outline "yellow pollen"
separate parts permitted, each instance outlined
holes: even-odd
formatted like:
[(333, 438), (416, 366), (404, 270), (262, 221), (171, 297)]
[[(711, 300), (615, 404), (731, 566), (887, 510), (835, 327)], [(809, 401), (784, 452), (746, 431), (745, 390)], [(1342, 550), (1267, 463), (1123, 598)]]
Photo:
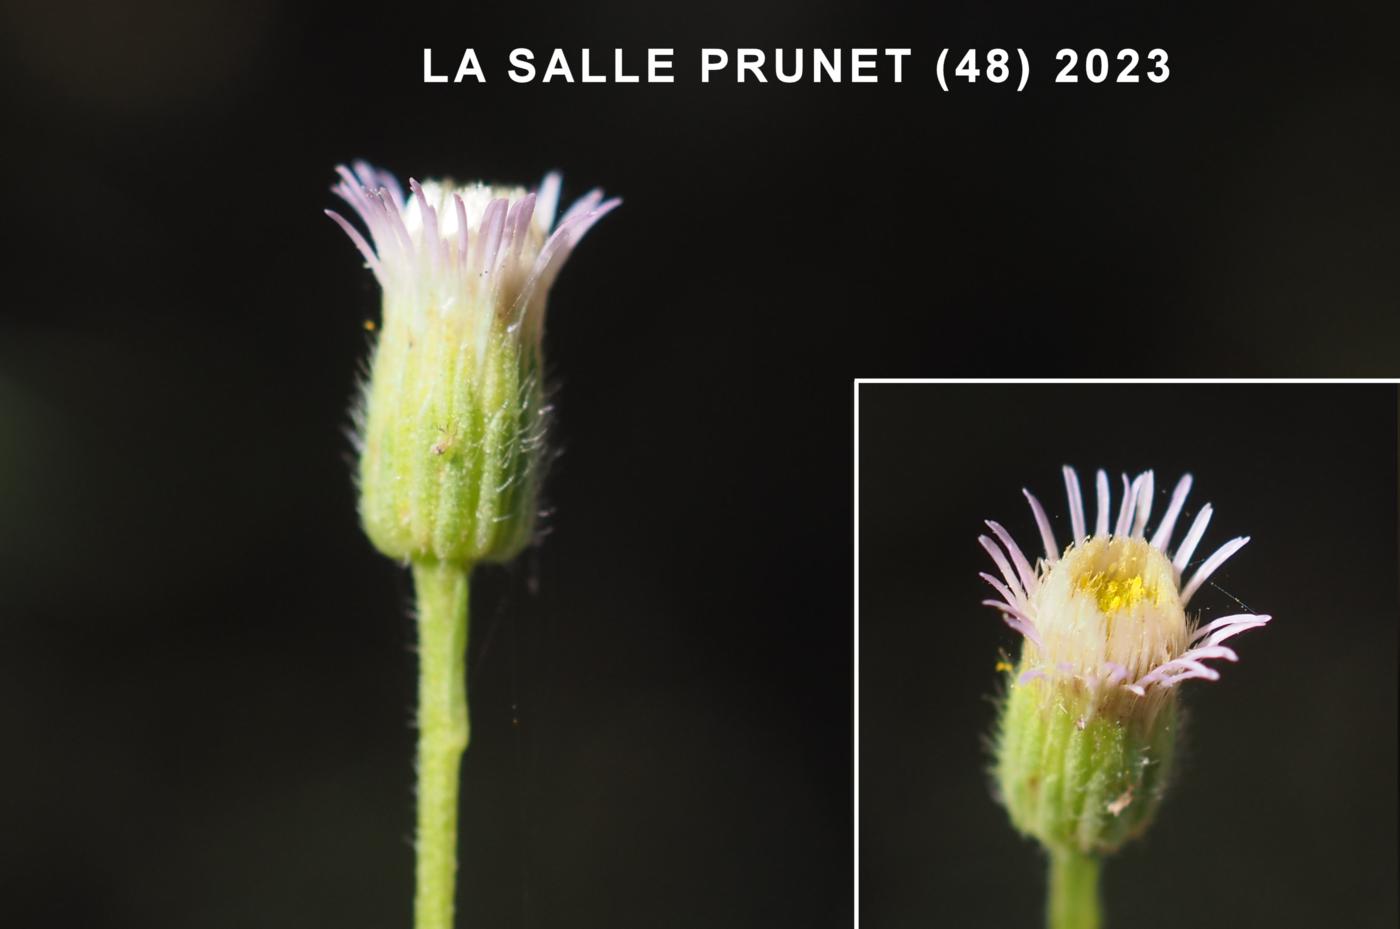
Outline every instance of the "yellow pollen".
[(1160, 593), (1156, 586), (1145, 583), (1141, 574), (1124, 577), (1098, 572), (1081, 576), (1076, 585), (1078, 589), (1094, 596), (1100, 610), (1107, 616), (1146, 600), (1156, 604), (1161, 604)]

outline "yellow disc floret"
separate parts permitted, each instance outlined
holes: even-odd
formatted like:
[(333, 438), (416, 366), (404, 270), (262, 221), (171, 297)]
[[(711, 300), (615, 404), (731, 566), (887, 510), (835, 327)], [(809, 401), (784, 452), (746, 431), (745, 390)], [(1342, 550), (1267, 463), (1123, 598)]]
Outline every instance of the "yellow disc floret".
[(1161, 589), (1157, 585), (1145, 580), (1140, 573), (1116, 573), (1098, 571), (1080, 575), (1076, 581), (1077, 589), (1093, 595), (1101, 611), (1111, 618), (1114, 613), (1133, 606), (1145, 600), (1149, 601), (1154, 605), (1160, 605), (1162, 601)]

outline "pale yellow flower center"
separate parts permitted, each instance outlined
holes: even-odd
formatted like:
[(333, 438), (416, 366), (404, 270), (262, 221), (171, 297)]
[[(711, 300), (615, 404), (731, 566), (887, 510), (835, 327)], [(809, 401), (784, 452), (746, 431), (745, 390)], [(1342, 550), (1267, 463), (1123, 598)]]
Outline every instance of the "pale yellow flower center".
[(1178, 655), (1186, 643), (1187, 626), (1173, 569), (1166, 555), (1140, 538), (1108, 537), (1095, 537), (1069, 549), (1061, 560), (1046, 570), (1032, 599), (1032, 611), (1044, 648), (1041, 658), (1055, 665), (1067, 664), (1077, 672), (1099, 672), (1106, 661), (1121, 665), (1134, 680), (1159, 663)]

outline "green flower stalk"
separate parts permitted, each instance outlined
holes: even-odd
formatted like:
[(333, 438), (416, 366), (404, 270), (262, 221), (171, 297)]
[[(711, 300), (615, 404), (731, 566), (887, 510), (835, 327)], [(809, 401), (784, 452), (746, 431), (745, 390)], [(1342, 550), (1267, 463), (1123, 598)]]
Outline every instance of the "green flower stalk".
[(1169, 553), (1173, 532), (1192, 485), (1188, 474), (1177, 484), (1163, 519), (1149, 539), (1145, 533), (1154, 500), (1153, 472), (1123, 479), (1123, 497), (1112, 528), (1109, 483), (1104, 471), (1096, 473), (1097, 521), (1089, 533), (1076, 472), (1064, 467), (1073, 540), (1061, 551), (1042, 505), (1025, 490), (1046, 554), (1034, 567), (1001, 524), (987, 521), (993, 535), (978, 538), (997, 566), (999, 576), (981, 574), (1000, 596), (988, 601), (1023, 638), (1021, 656), (1001, 706), (993, 773), (1014, 827), (1044, 845), (1050, 860), (1048, 924), (1052, 929), (1096, 929), (1101, 923), (1098, 885), (1101, 859), (1147, 829), (1159, 807), (1171, 770), (1178, 720), (1178, 683), (1191, 679), (1218, 680), (1208, 660), (1238, 661), (1238, 655), (1221, 641), (1270, 621), (1267, 615), (1235, 614), (1199, 626), (1185, 611), (1192, 597), (1222, 564), (1249, 541), (1247, 537), (1232, 539), (1203, 561), (1183, 585), (1182, 577), (1212, 517), (1211, 505), (1202, 507), (1174, 554)]
[(335, 192), (351, 206), (370, 234), (367, 238), (341, 214), (326, 211), (358, 248), (383, 290), (382, 325), (357, 413), (361, 525), (383, 554), (412, 567), (417, 603), (420, 664), (415, 920), (416, 929), (449, 929), (453, 925), (460, 760), (469, 740), (466, 670), (469, 580), (475, 564), (513, 559), (532, 539), (543, 471), (548, 408), (544, 395), (541, 347), (547, 293), (566, 258), (587, 230), (620, 202), (592, 191), (553, 223), (561, 179), (552, 173), (534, 194), (518, 188), (411, 181), (407, 199), (393, 176), (357, 162), (352, 170), (341, 166)]

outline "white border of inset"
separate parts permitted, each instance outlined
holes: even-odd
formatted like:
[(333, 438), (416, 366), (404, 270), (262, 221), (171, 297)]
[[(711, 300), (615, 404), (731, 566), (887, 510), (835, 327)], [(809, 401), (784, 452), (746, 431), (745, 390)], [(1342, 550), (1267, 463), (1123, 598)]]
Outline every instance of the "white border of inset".
[(854, 592), (852, 635), (853, 657), (853, 855), (853, 889), (854, 927), (860, 929), (860, 641), (859, 635), (860, 569), (860, 387), (864, 384), (893, 385), (1068, 385), (1165, 384), (1203, 385), (1214, 384), (1251, 385), (1390, 385), (1400, 389), (1400, 378), (856, 378), (853, 382), (853, 588)]

